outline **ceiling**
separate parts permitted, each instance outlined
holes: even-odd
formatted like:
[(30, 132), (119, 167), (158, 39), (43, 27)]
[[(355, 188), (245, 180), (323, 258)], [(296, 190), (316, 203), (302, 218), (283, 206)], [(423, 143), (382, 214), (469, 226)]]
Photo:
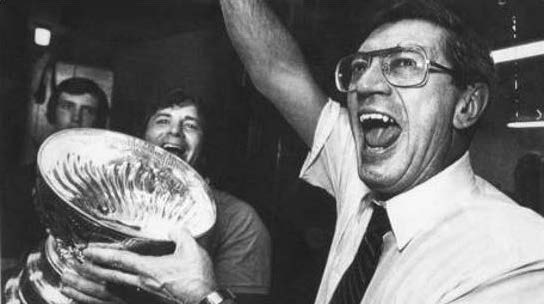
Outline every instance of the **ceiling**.
[[(46, 3), (38, 0), (2, 0), (22, 15), (28, 16), (28, 28), (43, 24), (54, 31), (54, 38), (67, 58), (78, 60), (91, 57), (97, 63), (108, 65), (114, 53), (136, 44), (162, 39), (180, 33), (212, 28), (223, 30), (221, 14), (216, 0), (162, 0), (155, 3), (124, 0), (67, 1), (59, 0), (51, 0)], [(314, 68), (325, 72), (319, 74), (331, 76), (330, 70), (338, 58), (347, 52), (351, 52), (360, 44), (365, 26), (369, 24), (375, 13), (395, 0), (272, 0), (272, 4), (281, 17), (295, 35)], [(544, 39), (544, 0), (527, 0), (523, 1), (503, 0), (439, 0), (447, 3), (459, 11), (487, 41), (493, 49), (535, 40)], [(513, 39), (512, 24), (512, 16), (516, 16), (517, 26), (517, 37)], [(323, 79), (322, 83), (331, 83), (329, 79)]]
[[(220, 12), (216, 0), (162, 0), (155, 3), (122, 0), (66, 1), (48, 1), (47, 4), (37, 0), (3, 0), (9, 4), (28, 11), (31, 23), (49, 24), (63, 33), (69, 32), (116, 46), (163, 38), (177, 33), (196, 30), (221, 23)], [(440, 0), (451, 3), (483, 34), (488, 38), (493, 46), (497, 47), (514, 43), (510, 30), (512, 14), (517, 16), (518, 30), (518, 41), (527, 41), (544, 38), (544, 23), (541, 19), (544, 14), (544, 0), (527, 0), (523, 1), (503, 0)], [(301, 31), (312, 31), (322, 36), (334, 36), (338, 39), (344, 39), (342, 33), (350, 33), (366, 24), (379, 9), (392, 2), (392, 0), (274, 0), (275, 7), (285, 16), (286, 22), (294, 25)]]
[(150, 2), (140, 2), (121, 0), (110, 1), (102, 0), (70, 2), (64, 1), (50, 1), (46, 4), (31, 0), (22, 0), (30, 3), (30, 22), (40, 24), (50, 24), (63, 34), (69, 34), (76, 35), (117, 46), (158, 39), (178, 33), (197, 30), (218, 23), (214, 20), (220, 15), (218, 9), (206, 1), (185, 1), (161, 0), (158, 5)]

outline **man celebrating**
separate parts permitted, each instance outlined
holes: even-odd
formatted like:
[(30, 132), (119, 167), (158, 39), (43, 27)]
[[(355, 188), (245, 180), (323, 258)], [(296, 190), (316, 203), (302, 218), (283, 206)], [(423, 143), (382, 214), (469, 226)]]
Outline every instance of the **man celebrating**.
[(406, 1), (397, 4), (378, 18), (357, 52), (340, 60), (335, 74), (338, 90), (347, 93), (347, 111), (327, 98), (312, 79), (296, 45), (263, 1), (222, 1), (222, 6), (229, 34), (256, 86), (272, 101), (312, 148), (301, 172), (302, 178), (329, 191), (337, 200), (338, 216), (335, 233), (316, 303), (537, 303), (544, 299), (544, 291), (538, 287), (544, 280), (544, 221), (531, 211), (519, 207), (500, 192), (472, 172), (468, 152), (475, 125), (487, 105), (493, 69), (489, 51), (462, 21), (448, 10), (431, 1)]
[[(529, 210), (520, 207), (472, 171), (468, 151), (476, 123), (486, 108), (493, 77), (493, 66), (488, 50), (473, 32), (453, 13), (431, 1), (407, 1), (396, 4), (377, 19), (358, 51), (338, 61), (335, 78), (338, 89), (347, 94), (347, 109), (328, 99), (313, 80), (296, 44), (263, 0), (220, 0), (229, 35), (256, 87), (270, 99), (311, 148), (300, 174), (304, 179), (325, 189), (336, 198), (338, 215), (335, 232), (316, 303), (542, 303), (544, 296), (544, 220)], [(194, 304), (213, 289), (213, 280), (204, 269), (210, 265), (194, 241), (184, 239), (180, 246), (186, 251), (178, 263), (188, 266), (197, 259), (194, 281), (199, 282), (190, 289), (175, 285), (165, 288), (181, 300)], [(84, 252), (90, 259), (108, 262), (115, 260), (107, 251), (91, 248)]]
[[(270, 287), (271, 240), (266, 228), (257, 214), (249, 205), (235, 197), (213, 188), (213, 193), (217, 208), (217, 221), (213, 228), (200, 242), (210, 256), (213, 264), (213, 270), (208, 270), (210, 275), (215, 277), (214, 287), (231, 290), (242, 303), (266, 303)], [(114, 295), (101, 283), (96, 282), (112, 281), (125, 285), (134, 285), (159, 295), (166, 300), (172, 300), (172, 295), (160, 293), (174, 282), (191, 289), (194, 284), (191, 271), (178, 262), (178, 256), (182, 254), (182, 249), (179, 245), (174, 254), (159, 257), (142, 256), (123, 250), (108, 249), (117, 260), (137, 261), (128, 268), (121, 268), (122, 272), (85, 263), (80, 265), (76, 263), (75, 267), (81, 275), (66, 272), (62, 278), (64, 284), (63, 293), (80, 303), (122, 303), (128, 300)], [(176, 155), (198, 169), (206, 127), (205, 112), (201, 100), (185, 95), (181, 90), (177, 89), (170, 92), (153, 108), (149, 112), (144, 125), (143, 139), (163, 148)], [(192, 241), (191, 237), (180, 231), (173, 231), (174, 240), (185, 237)], [(142, 299), (139, 303), (148, 303), (149, 298)], [(225, 296), (231, 294), (225, 291)], [(130, 301), (137, 299), (133, 297)]]

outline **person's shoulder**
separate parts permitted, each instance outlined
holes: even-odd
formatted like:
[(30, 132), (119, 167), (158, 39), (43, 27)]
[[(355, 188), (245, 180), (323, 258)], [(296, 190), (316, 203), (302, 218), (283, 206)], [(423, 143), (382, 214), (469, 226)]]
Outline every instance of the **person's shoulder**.
[(443, 244), (453, 248), (452, 261), (455, 265), (455, 291), (460, 292), (459, 296), (469, 290), (480, 290), (499, 282), (506, 284), (512, 284), (510, 288), (514, 287), (516, 283), (526, 282), (531, 279), (525, 275), (529, 273), (542, 277), (544, 273), (544, 219), (535, 212), (527, 208), (520, 206), (498, 190), (487, 189), (484, 193), (475, 197), (473, 201), (468, 201), (460, 213), (456, 215), (457, 220), (455, 226), (457, 230), (453, 238), (449, 238), (450, 244)]
[(341, 122), (347, 122), (349, 125), (349, 116), (347, 108), (339, 102), (336, 101), (332, 99), (329, 99), (326, 105), (326, 107), (324, 107), (323, 114), (326, 115), (338, 115), (339, 118)]
[(483, 179), (479, 179), (480, 187), (480, 192), (475, 201), (469, 202), (470, 208), (465, 209), (464, 216), (468, 217), (474, 228), (474, 233), (481, 234), (482, 239), (487, 239), (492, 245), (493, 249), (509, 255), (515, 254), (519, 258), (544, 258), (544, 218), (529, 208), (523, 207), (518, 204)]
[(319, 121), (322, 128), (323, 125), (328, 126), (332, 123), (336, 124), (338, 119), (342, 122), (349, 123), (349, 120), (347, 108), (340, 103), (330, 98), (329, 98), (327, 102), (322, 109), (320, 114)]
[[(474, 203), (475, 210), (481, 213), (485, 213), (492, 223), (509, 230), (513, 230), (517, 229), (511, 225), (503, 225), (504, 222), (515, 222), (524, 227), (531, 227), (540, 228), (544, 227), (544, 218), (531, 209), (521, 206), (516, 202), (485, 180), (479, 177), (477, 177), (478, 188), (479, 192), (477, 199)], [(541, 232), (544, 236), (544, 231)]]
[(227, 192), (217, 189), (212, 189), (217, 209), (218, 224), (224, 226), (239, 226), (241, 227), (256, 226), (263, 227), (260, 229), (265, 229), (261, 219), (256, 210), (251, 205), (239, 198)]
[(231, 194), (221, 190), (213, 188), (213, 195), (218, 211), (224, 213), (255, 213), (255, 211), (252, 206), (251, 206), (246, 202), (239, 198)]
[[(264, 248), (269, 248), (271, 243), (269, 232), (266, 226), (254, 208), (247, 203), (233, 195), (226, 192), (215, 189), (213, 191), (217, 209), (217, 215), (216, 224), (214, 229), (217, 242), (223, 246), (227, 244), (238, 244), (241, 246), (250, 246), (247, 248), (253, 248), (256, 246), (261, 246)], [(249, 243), (252, 245), (247, 245)]]

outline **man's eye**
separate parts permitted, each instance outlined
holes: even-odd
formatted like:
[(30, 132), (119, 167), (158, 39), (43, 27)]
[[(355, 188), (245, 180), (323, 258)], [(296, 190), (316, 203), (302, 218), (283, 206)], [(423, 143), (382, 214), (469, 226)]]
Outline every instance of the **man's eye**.
[(92, 116), (96, 115), (97, 111), (97, 109), (96, 108), (88, 107), (86, 108), (84, 108), (84, 113), (88, 115)]
[(164, 118), (159, 118), (161, 119), (156, 119), (155, 122), (155, 124), (164, 125), (164, 124), (168, 124), (169, 122), (169, 120)]
[(397, 58), (394, 60), (392, 60), (390, 64), (391, 68), (416, 68), (418, 65), (416, 61), (414, 59), (410, 58)]
[(397, 71), (413, 71), (420, 70), (424, 69), (425, 65), (425, 58), (420, 54), (416, 52), (412, 51), (405, 51), (397, 53), (392, 54), (383, 61), (389, 67), (392, 72)]
[(197, 124), (196, 123), (188, 122), (189, 123), (185, 123), (184, 122), (183, 127), (190, 130), (199, 130), (200, 128), (201, 127)]
[(367, 68), (368, 64), (367, 61), (360, 59), (356, 59), (351, 62), (351, 64), (350, 69), (352, 73), (359, 73), (364, 72)]
[(61, 102), (59, 105), (60, 108), (63, 109), (67, 110), (72, 108), (72, 107), (71, 103), (65, 102)]

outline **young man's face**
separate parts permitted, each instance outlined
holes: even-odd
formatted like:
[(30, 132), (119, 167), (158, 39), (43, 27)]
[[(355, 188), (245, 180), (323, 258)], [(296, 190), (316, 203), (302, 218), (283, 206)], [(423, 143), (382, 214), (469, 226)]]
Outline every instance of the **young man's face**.
[(200, 154), (203, 136), (202, 122), (199, 115), (197, 107), (192, 102), (188, 102), (158, 110), (150, 119), (147, 125), (144, 139), (149, 142), (161, 147), (176, 155), (188, 163), (194, 165)]
[[(401, 88), (393, 86), (387, 82), (382, 73), (379, 59), (375, 58), (369, 68), (357, 82), (355, 90), (348, 94), (348, 107), (353, 135), (356, 143), (358, 159), (358, 171), (361, 179), (374, 190), (390, 195), (394, 195), (406, 191), (436, 174), (446, 166), (447, 152), (451, 149), (454, 134), (453, 121), (454, 108), (462, 92), (454, 84), (450, 75), (443, 73), (430, 73), (426, 84), (419, 87)], [(444, 56), (442, 46), (446, 31), (431, 23), (420, 20), (403, 20), (390, 24), (386, 24), (375, 30), (361, 46), (359, 50), (365, 52), (407, 45), (419, 45), (425, 49), (429, 59), (450, 68), (451, 66)], [(374, 123), (369, 118), (393, 123), (386, 124)]]
[(71, 94), (63, 92), (59, 95), (55, 110), (55, 116), (54, 127), (58, 130), (73, 128), (83, 128), (95, 126), (97, 120), (98, 104), (98, 100), (88, 93), (79, 95)]

